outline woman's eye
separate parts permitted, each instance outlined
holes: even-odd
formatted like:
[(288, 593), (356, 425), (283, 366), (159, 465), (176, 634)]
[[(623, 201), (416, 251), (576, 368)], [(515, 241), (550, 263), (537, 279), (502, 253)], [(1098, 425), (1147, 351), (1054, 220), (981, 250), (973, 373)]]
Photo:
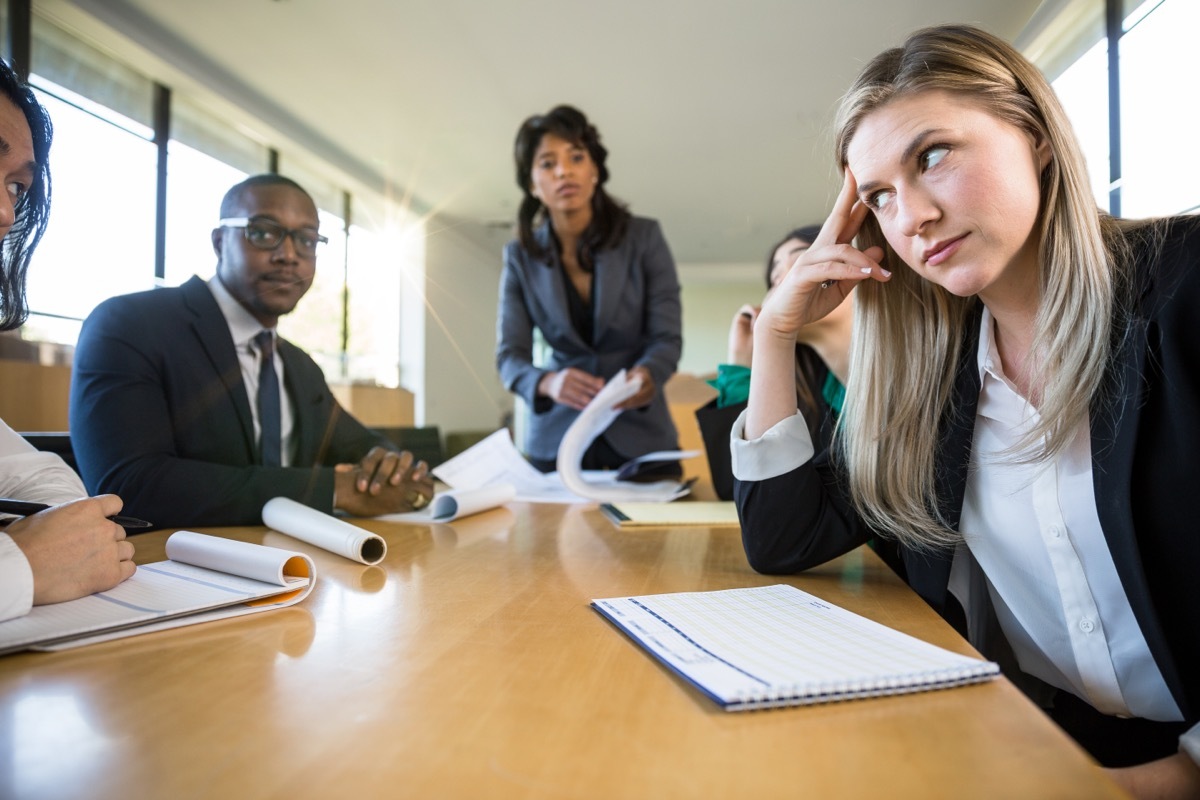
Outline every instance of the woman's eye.
[(867, 206), (875, 211), (881, 211), (890, 204), (894, 197), (894, 193), (889, 190), (885, 191), (878, 191), (873, 193), (867, 198), (866, 202)]
[(6, 188), (10, 195), (19, 198), (26, 192), (26, 186), (19, 182), (11, 182), (6, 185)]
[(949, 151), (948, 147), (940, 146), (935, 146), (930, 148), (922, 153), (921, 158), (922, 169), (927, 170), (935, 166), (946, 156)]

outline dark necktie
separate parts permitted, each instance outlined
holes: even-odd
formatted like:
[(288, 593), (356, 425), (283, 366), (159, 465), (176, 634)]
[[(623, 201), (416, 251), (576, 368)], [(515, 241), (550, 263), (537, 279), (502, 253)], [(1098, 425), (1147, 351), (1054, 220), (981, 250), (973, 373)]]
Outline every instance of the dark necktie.
[(260, 443), (261, 463), (266, 466), (281, 466), (281, 403), (279, 383), (273, 359), (275, 345), (273, 331), (265, 330), (256, 335), (254, 339), (261, 357), (258, 386), (257, 406), (261, 432)]

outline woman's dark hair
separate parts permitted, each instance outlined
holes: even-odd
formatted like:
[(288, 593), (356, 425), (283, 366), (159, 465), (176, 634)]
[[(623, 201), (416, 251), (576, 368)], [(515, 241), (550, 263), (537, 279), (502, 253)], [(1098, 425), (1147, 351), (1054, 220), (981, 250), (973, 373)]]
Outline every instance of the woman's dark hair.
[(14, 222), (0, 244), (0, 330), (11, 330), (23, 324), (29, 315), (26, 297), (26, 276), (31, 256), (45, 230), (49, 215), (51, 186), (48, 162), (48, 155), (52, 139), (52, 125), (48, 115), (31, 90), (8, 65), (0, 60), (0, 93), (22, 111), (30, 129), (36, 166), (30, 184), (13, 206)]
[(765, 277), (767, 290), (771, 289), (771, 278), (775, 253), (785, 243), (793, 239), (798, 239), (810, 245), (814, 242), (821, 229), (821, 225), (806, 225), (792, 230), (774, 244), (767, 253)]
[(577, 254), (578, 264), (586, 271), (591, 271), (594, 264), (594, 254), (620, 242), (628, 226), (630, 214), (624, 205), (608, 195), (604, 188), (609, 176), (606, 165), (607, 149), (601, 144), (599, 132), (577, 108), (560, 104), (543, 115), (532, 115), (521, 124), (515, 140), (514, 151), (517, 183), (524, 195), (518, 213), (518, 239), (523, 248), (535, 258), (546, 258), (547, 254), (536, 240), (534, 229), (545, 215), (544, 205), (531, 193), (531, 177), (535, 155), (544, 136), (550, 132), (566, 141), (585, 149), (598, 169), (598, 179), (592, 198), (592, 219), (580, 238)]

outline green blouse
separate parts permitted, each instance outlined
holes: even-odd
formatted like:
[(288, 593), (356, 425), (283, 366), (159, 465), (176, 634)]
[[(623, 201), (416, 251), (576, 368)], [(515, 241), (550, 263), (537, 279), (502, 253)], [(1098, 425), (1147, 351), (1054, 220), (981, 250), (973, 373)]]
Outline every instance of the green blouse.
[[(717, 404), (719, 409), (747, 402), (750, 382), (750, 368), (739, 365), (719, 364), (716, 378), (706, 382), (718, 390)], [(845, 400), (845, 387), (832, 372), (828, 372), (822, 390), (822, 397), (836, 414), (840, 414)]]

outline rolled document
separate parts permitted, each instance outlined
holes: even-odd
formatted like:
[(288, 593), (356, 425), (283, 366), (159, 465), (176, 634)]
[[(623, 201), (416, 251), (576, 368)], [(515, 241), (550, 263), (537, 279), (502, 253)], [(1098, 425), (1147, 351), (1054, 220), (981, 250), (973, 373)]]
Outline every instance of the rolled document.
[(288, 577), (315, 577), (315, 567), (310, 559), (302, 554), (266, 546), (187, 531), (177, 531), (168, 538), (165, 549), (169, 560), (283, 586), (288, 585)]
[(437, 522), (447, 522), (497, 507), (513, 500), (516, 496), (516, 488), (513, 484), (502, 483), (475, 489), (446, 491), (435, 496), (430, 507), (431, 520)]
[(515, 499), (518, 493), (515, 484), (502, 482), (469, 489), (456, 489), (437, 493), (428, 507), (419, 511), (382, 515), (375, 518), (383, 521), (420, 524), (443, 523), (499, 507)]
[(262, 514), (264, 524), (280, 532), (364, 564), (373, 565), (379, 563), (386, 554), (386, 542), (375, 534), (284, 497), (277, 497), (268, 501), (264, 506)]

